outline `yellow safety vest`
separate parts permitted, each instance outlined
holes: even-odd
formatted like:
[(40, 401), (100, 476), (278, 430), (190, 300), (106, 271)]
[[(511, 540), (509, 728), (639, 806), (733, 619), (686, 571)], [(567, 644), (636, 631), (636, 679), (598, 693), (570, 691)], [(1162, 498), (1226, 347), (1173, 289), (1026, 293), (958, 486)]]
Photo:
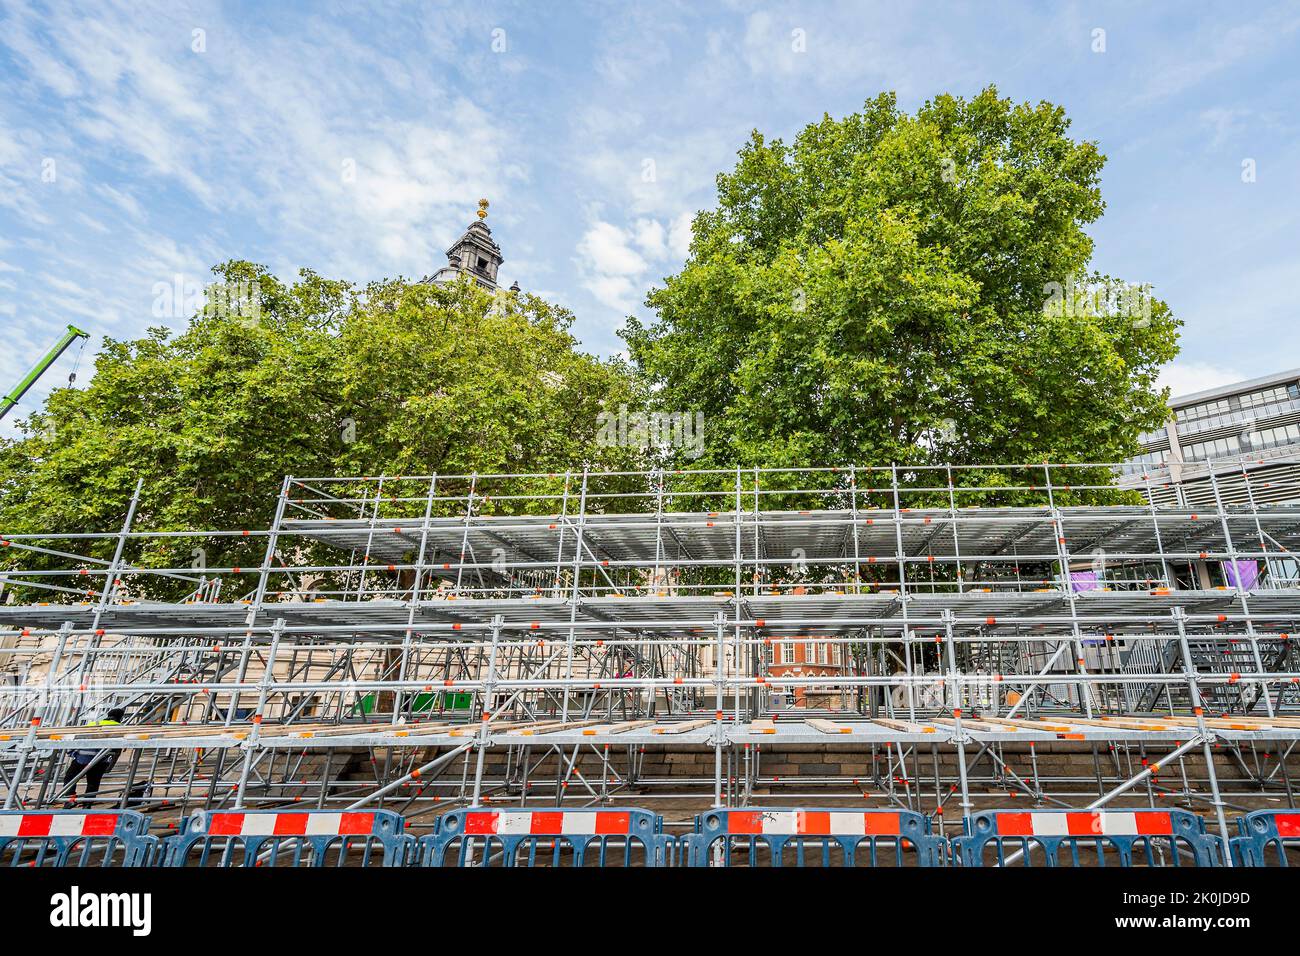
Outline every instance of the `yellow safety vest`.
[[(73, 759), (80, 764), (84, 764), (90, 762), (99, 753), (99, 749), (89, 750), (91, 749), (73, 751)], [(88, 727), (103, 726), (120, 725), (119, 721), (108, 719), (102, 719), (86, 723)]]

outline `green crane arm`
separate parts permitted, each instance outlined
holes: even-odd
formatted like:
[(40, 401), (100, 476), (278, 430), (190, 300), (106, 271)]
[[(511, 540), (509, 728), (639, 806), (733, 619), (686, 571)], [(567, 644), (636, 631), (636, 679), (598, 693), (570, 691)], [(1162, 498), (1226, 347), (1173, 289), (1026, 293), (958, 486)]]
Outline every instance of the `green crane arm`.
[(88, 334), (72, 325), (68, 325), (67, 330), (60, 340), (32, 369), (26, 376), (10, 393), (0, 400), (0, 420), (21, 400), (24, 395), (39, 378), (67, 349), (75, 341), (80, 338), (89, 338)]

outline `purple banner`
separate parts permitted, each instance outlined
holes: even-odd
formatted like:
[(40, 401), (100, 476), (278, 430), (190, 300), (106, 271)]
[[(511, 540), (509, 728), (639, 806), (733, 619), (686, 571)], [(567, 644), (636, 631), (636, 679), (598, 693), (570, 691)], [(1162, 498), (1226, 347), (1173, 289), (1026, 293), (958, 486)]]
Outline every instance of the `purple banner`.
[(1071, 589), (1075, 592), (1096, 590), (1099, 587), (1098, 580), (1098, 573), (1095, 571), (1070, 571)]
[(1232, 587), (1239, 587), (1244, 590), (1253, 590), (1258, 580), (1259, 574), (1259, 562), (1252, 560), (1239, 560), (1235, 562), (1230, 561), (1222, 562), (1222, 569), (1228, 585)]

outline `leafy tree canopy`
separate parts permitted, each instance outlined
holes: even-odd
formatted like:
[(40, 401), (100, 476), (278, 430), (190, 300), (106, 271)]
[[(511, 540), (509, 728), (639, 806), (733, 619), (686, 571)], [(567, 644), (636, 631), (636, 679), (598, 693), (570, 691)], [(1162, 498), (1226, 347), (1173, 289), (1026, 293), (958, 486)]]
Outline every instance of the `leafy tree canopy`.
[(1138, 433), (1162, 424), (1168, 396), (1155, 386), (1158, 368), (1175, 356), (1178, 321), (1148, 290), (1093, 273), (1087, 227), (1104, 212), (1099, 184), (1104, 158), (1093, 143), (1072, 140), (1065, 111), (1049, 103), (1014, 104), (990, 88), (971, 99), (942, 95), (908, 116), (889, 93), (874, 98), (857, 114), (810, 124), (789, 144), (753, 133), (733, 171), (717, 177), (717, 208), (696, 216), (690, 258), (647, 302), (658, 314), (650, 324), (630, 319), (624, 332), (633, 360), (662, 409), (704, 411), (706, 428), (702, 466), (762, 465), (784, 466), (944, 462), (1114, 462), (1136, 452)]
[[(579, 351), (569, 330), (572, 314), (527, 293), (492, 295), (467, 280), (446, 287), (390, 280), (360, 289), (304, 271), (296, 283), (283, 284), (261, 266), (236, 260), (220, 266), (206, 305), (178, 336), (158, 327), (132, 342), (106, 339), (87, 388), (58, 390), (25, 422), (19, 439), (0, 442), (0, 530), (7, 534), (112, 531), (120, 526), (138, 479), (144, 479), (135, 528), (162, 531), (267, 527), (284, 476), (358, 476), (538, 472), (629, 467), (634, 450), (597, 443), (598, 418), (604, 406), (634, 401), (630, 374), (620, 361), (601, 361)], [(265, 540), (228, 538), (202, 540), (209, 566), (258, 565)], [(186, 567), (196, 542), (171, 539), (127, 556), (144, 565)], [(8, 558), (29, 568), (41, 562), (41, 556), (28, 552)], [(92, 550), (111, 558), (113, 541), (102, 541)], [(402, 490), (423, 496), (428, 482)]]

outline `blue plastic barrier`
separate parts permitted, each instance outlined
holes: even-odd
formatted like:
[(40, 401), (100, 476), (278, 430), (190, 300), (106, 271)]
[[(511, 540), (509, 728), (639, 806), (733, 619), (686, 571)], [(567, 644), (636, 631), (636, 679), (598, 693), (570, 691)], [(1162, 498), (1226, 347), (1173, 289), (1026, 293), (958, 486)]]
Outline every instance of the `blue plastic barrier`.
[(666, 867), (672, 863), (677, 840), (663, 833), (663, 818), (646, 810), (489, 809), (480, 807), (449, 812), (440, 817), (434, 834), (421, 838), (419, 856), (422, 866), (435, 867), (503, 866), (508, 867)]
[[(1218, 866), (1222, 862), (1221, 840), (1207, 832), (1203, 818), (1186, 810), (1102, 810), (1096, 811), (1036, 810), (1032, 811), (983, 811), (964, 819), (964, 834), (952, 840), (954, 860), (965, 866), (1006, 865), (1059, 867), (1106, 866), (1109, 856), (1117, 866)], [(1013, 853), (1021, 854), (1017, 859), (1007, 861)], [(985, 860), (989, 850), (993, 850), (992, 860)]]
[(1248, 813), (1237, 820), (1240, 835), (1231, 840), (1234, 861), (1241, 865), (1256, 867), (1288, 866), (1288, 850), (1300, 864), (1300, 812), (1264, 810)]
[(405, 833), (405, 819), (393, 811), (203, 811), (187, 819), (183, 832), (165, 840), (165, 866), (233, 867), (276, 866), (286, 867), (369, 866), (399, 867), (407, 864), (415, 848), (415, 838)]
[(92, 811), (48, 810), (44, 811), (0, 811), (0, 863), (11, 866), (104, 866), (142, 867), (154, 864), (161, 841), (148, 834), (148, 818), (138, 812), (121, 810)]
[[(931, 833), (930, 819), (917, 812), (892, 810), (798, 809), (715, 809), (696, 816), (695, 833), (685, 838), (687, 866), (697, 867), (742, 865), (751, 867), (812, 866), (941, 866), (946, 862), (948, 841)], [(742, 855), (739, 862), (733, 859), (737, 851)]]

